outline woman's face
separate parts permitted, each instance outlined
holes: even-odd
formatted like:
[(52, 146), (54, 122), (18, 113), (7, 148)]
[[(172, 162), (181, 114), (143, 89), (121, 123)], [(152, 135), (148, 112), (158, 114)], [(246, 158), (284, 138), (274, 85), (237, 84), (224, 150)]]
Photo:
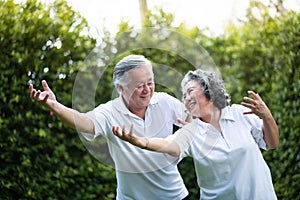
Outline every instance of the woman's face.
[(193, 117), (198, 117), (202, 118), (204, 117), (208, 114), (211, 109), (213, 104), (212, 101), (207, 99), (203, 92), (203, 90), (198, 81), (194, 80), (192, 80), (186, 84), (183, 89), (183, 101), (186, 108)]

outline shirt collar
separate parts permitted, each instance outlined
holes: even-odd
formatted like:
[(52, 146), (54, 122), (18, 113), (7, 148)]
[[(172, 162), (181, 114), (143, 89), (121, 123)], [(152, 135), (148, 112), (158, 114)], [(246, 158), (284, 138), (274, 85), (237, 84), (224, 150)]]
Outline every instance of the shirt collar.
[(235, 121), (235, 120), (233, 116), (232, 112), (229, 108), (229, 106), (227, 106), (221, 110), (221, 115), (220, 120), (224, 120), (222, 119), (226, 120), (230, 120)]
[(195, 123), (198, 125), (199, 125), (198, 128), (199, 132), (203, 134), (204, 133), (206, 133), (206, 131), (209, 125), (210, 124), (203, 121), (198, 118), (196, 118), (192, 121)]
[[(231, 110), (230, 110), (228, 106), (226, 107), (222, 109), (221, 108), (221, 113), (220, 120), (230, 120), (235, 121)], [(195, 119), (196, 123), (197, 123), (202, 126), (205, 127), (206, 127), (210, 124), (209, 123), (204, 122), (198, 118)]]
[[(123, 113), (124, 114), (130, 115), (134, 114), (130, 112), (127, 107), (122, 97), (121, 96), (117, 97), (117, 98), (113, 100), (113, 104), (114, 108)], [(158, 103), (158, 99), (156, 95), (155, 96), (155, 92), (150, 100), (149, 106), (148, 107)]]
[[(210, 126), (213, 126), (208, 123), (204, 122), (198, 118), (196, 118), (192, 121), (200, 126), (198, 126), (200, 133), (205, 134), (203, 133), (207, 133), (207, 130), (211, 128)], [(228, 106), (224, 108), (221, 111), (221, 115), (220, 120), (230, 120), (235, 121), (231, 110), (230, 110)]]

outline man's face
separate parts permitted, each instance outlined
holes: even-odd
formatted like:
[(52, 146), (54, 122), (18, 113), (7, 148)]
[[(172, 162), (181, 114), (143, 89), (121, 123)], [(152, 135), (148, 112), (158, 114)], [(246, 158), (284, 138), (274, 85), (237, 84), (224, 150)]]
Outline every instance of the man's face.
[(155, 86), (154, 84), (152, 68), (148, 66), (144, 65), (135, 68), (128, 71), (129, 84), (125, 88), (124, 86), (120, 86), (120, 90), (123, 98), (128, 107), (131, 112), (135, 113), (135, 111), (146, 110), (146, 109), (150, 102), (150, 100), (153, 95)]

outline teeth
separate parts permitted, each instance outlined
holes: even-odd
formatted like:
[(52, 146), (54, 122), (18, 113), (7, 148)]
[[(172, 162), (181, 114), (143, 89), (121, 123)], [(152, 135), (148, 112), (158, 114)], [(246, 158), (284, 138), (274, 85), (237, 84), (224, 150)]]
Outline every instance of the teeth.
[(193, 102), (189, 104), (189, 108), (191, 109), (195, 104), (194, 102)]

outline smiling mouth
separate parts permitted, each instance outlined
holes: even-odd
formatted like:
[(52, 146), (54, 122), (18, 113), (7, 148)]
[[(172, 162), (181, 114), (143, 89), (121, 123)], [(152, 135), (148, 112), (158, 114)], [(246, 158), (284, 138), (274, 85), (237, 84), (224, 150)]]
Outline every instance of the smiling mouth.
[(140, 96), (141, 99), (145, 99), (149, 98), (149, 96)]
[(190, 110), (194, 107), (196, 103), (194, 102), (190, 103), (188, 106), (189, 111)]

